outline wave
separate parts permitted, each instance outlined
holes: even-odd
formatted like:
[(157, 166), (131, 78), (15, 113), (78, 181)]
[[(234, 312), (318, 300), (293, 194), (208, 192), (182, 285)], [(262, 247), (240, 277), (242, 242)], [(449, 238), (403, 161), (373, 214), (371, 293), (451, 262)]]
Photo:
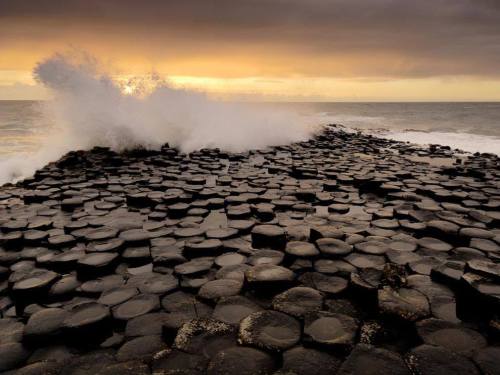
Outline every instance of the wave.
[(383, 134), (379, 134), (378, 136), (399, 141), (403, 141), (418, 144), (437, 144), (449, 146), (455, 149), (473, 153), (477, 152), (484, 153), (491, 153), (500, 155), (500, 138), (495, 136), (489, 136), (466, 133), (444, 132), (436, 132), (432, 131), (428, 132), (418, 131), (405, 131), (401, 132), (397, 131), (387, 131)]
[(120, 151), (136, 147), (157, 148), (166, 143), (186, 152), (209, 147), (216, 147), (233, 152), (238, 152), (301, 141), (310, 138), (315, 129), (307, 124), (305, 119), (293, 111), (214, 99), (201, 92), (176, 88), (154, 76), (146, 84), (139, 78), (128, 79), (125, 83), (119, 83), (109, 74), (101, 72), (100, 64), (94, 58), (84, 55), (57, 54), (37, 64), (34, 70), (34, 78), (49, 90), (53, 99), (47, 103), (47, 116), (51, 115), (55, 124), (53, 132), (46, 136), (40, 151), (28, 157), (24, 155), (3, 161), (0, 166), (0, 183), (29, 176), (38, 168), (72, 150), (104, 146)]

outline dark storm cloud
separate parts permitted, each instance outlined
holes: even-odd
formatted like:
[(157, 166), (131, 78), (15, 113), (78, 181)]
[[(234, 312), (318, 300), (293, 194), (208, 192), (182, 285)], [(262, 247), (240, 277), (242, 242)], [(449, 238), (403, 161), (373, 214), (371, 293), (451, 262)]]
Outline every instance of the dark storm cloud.
[[(82, 31), (88, 34), (95, 33), (95, 39), (106, 40), (106, 30), (124, 38), (133, 37), (155, 48), (162, 40), (175, 41), (194, 52), (205, 48), (253, 48), (263, 54), (298, 53), (310, 59), (355, 59), (353, 73), (371, 75), (409, 76), (454, 75), (500, 75), (500, 0), (240, 0), (148, 0), (32, 0), (0, 0), (0, 22), (8, 22), (14, 36), (49, 38), (56, 33)], [(9, 29), (1, 29), (0, 42), (8, 38)], [(313, 74), (310, 67), (296, 73)], [(374, 60), (379, 62), (374, 69), (370, 67)], [(58, 28), (51, 27), (51, 21), (57, 22)]]

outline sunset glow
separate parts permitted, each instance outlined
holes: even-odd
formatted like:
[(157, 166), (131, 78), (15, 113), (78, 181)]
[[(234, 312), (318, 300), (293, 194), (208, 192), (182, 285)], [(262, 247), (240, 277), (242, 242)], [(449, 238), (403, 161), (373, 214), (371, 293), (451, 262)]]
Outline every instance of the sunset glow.
[[(85, 51), (101, 61), (105, 70), (114, 76), (144, 76), (153, 73), (177, 86), (200, 90), (219, 96), (234, 96), (246, 100), (343, 101), (491, 101), (500, 100), (500, 81), (497, 68), (500, 56), (499, 7), (495, 2), (483, 0), (477, 2), (445, 0), (440, 3), (378, 0), (367, 8), (364, 0), (314, 0), (312, 4), (296, 0), (287, 2), (254, 0), (246, 2), (220, 0), (213, 2), (186, 1), (182, 3), (149, 1), (143, 5), (132, 1), (80, 2), (73, 0), (59, 8), (49, 1), (21, 2), (25, 5), (0, 0), (0, 99), (31, 99), (48, 98), (48, 93), (33, 80), (31, 73), (37, 63), (59, 51)], [(474, 12), (468, 12), (473, 2)]]

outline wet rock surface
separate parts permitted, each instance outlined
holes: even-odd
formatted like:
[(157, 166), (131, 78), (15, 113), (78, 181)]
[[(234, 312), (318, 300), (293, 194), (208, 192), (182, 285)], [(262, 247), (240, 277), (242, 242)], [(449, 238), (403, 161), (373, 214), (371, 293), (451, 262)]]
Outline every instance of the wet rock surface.
[(39, 170), (32, 178), (0, 187), (0, 372), (27, 374), (375, 374), (498, 374), (500, 337), (500, 159), (492, 154), (465, 154), (435, 145), (428, 148), (342, 131), (342, 127), (328, 127), (311, 141), (236, 154), (208, 148), (186, 155), (166, 145), (159, 151), (135, 150), (119, 154), (104, 148), (73, 152)]

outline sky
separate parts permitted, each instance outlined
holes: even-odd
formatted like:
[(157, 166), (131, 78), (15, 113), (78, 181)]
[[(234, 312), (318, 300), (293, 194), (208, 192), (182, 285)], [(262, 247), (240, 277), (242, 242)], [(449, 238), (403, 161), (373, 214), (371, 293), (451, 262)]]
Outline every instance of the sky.
[(500, 0), (152, 0), (0, 0), (0, 99), (43, 99), (48, 97), (47, 91), (33, 80), (32, 71), (37, 63), (57, 52), (68, 51), (84, 51), (96, 57), (110, 74), (118, 80), (154, 73), (169, 80), (174, 86), (192, 88), (219, 96), (253, 100), (311, 101), (500, 101)]

